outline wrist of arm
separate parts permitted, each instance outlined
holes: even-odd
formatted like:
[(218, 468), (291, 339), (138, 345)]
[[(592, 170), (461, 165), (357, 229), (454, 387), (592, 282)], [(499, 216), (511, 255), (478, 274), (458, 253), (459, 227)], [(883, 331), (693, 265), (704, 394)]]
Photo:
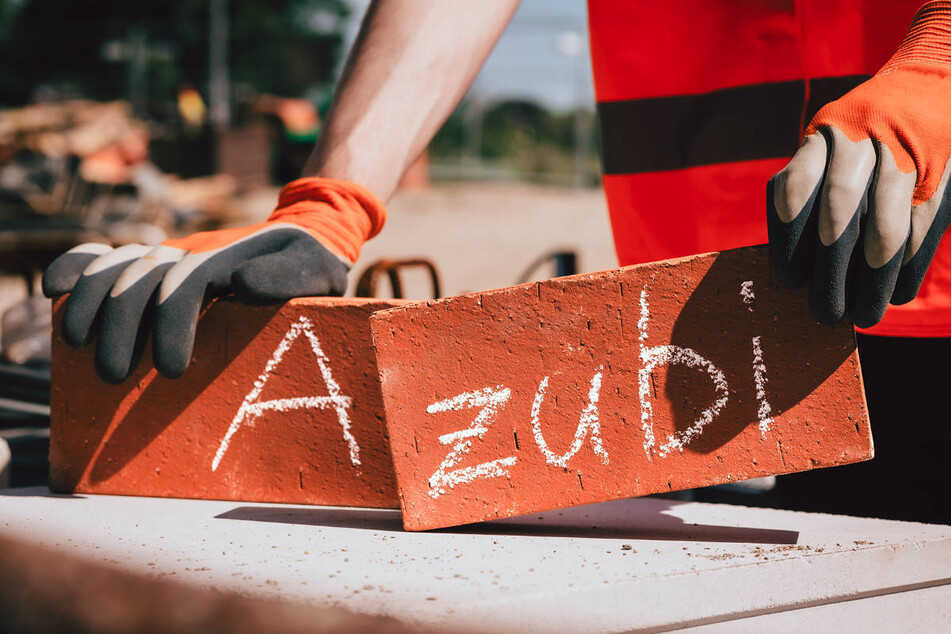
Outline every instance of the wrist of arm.
[(394, 191), (402, 174), (424, 149), (463, 96), (515, 10), (519, 0), (438, 0), (387, 0), (374, 2), (368, 12), (344, 72), (317, 145), (304, 170), (304, 175), (346, 180), (361, 184), (385, 202)]

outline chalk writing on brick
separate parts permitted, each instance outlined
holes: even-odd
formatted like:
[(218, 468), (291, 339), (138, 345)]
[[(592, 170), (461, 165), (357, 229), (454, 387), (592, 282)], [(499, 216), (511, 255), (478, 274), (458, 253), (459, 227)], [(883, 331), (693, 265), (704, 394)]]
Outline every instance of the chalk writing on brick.
[[(759, 428), (763, 439), (773, 424), (772, 409), (766, 397), (766, 386), (767, 382), (766, 367), (763, 357), (762, 342), (761, 336), (757, 335), (752, 338), (753, 362), (753, 373), (758, 409)], [(740, 296), (747, 305), (749, 311), (752, 312), (755, 301), (755, 295), (752, 281), (746, 281), (741, 284)]]
[[(242, 426), (253, 425), (258, 418), (268, 412), (286, 412), (299, 409), (334, 410), (345, 441), (348, 445), (351, 463), (355, 468), (360, 466), (359, 446), (350, 429), (349, 409), (352, 405), (352, 399), (341, 394), (341, 388), (334, 378), (329, 360), (322, 349), (312, 323), (307, 317), (301, 316), (289, 329), (268, 361), (264, 370), (254, 382), (252, 390), (247, 394), (220, 443), (212, 463), (212, 471), (216, 471), (228, 450), (233, 437)], [(323, 383), (328, 391), (326, 396), (307, 396), (258, 401), (259, 396), (268, 382), (271, 374), (281, 363), (285, 354), (302, 334), (306, 337), (317, 363)]]
[(653, 370), (662, 365), (683, 365), (691, 368), (705, 371), (715, 386), (717, 398), (714, 403), (705, 409), (690, 427), (675, 434), (668, 435), (667, 440), (656, 450), (659, 456), (664, 457), (674, 450), (682, 451), (684, 447), (701, 434), (704, 427), (715, 419), (728, 401), (729, 388), (723, 372), (694, 349), (670, 344), (647, 347), (644, 342), (648, 339), (649, 311), (648, 293), (643, 289), (640, 294), (640, 318), (638, 322), (641, 366), (638, 373), (642, 428), (645, 436), (644, 449), (649, 458), (655, 442), (653, 430), (653, 411), (650, 399), (650, 377)]
[(511, 390), (498, 386), (460, 394), (452, 398), (428, 405), (427, 412), (431, 414), (477, 407), (481, 409), (468, 428), (460, 431), (444, 434), (439, 437), (439, 442), (444, 445), (455, 443), (449, 453), (429, 480), (429, 495), (435, 499), (447, 492), (446, 487), (452, 488), (479, 478), (490, 478), (506, 476), (508, 472), (505, 468), (516, 464), (516, 457), (512, 456), (453, 470), (471, 450), (474, 438), (481, 438), (488, 430), (489, 425), (494, 421), (499, 411), (511, 397)]
[(609, 457), (603, 446), (600, 429), (598, 405), (603, 369), (602, 365), (592, 378), (587, 404), (580, 416), (579, 424), (572, 442), (567, 452), (561, 455), (555, 454), (548, 445), (544, 437), (539, 418), (541, 408), (549, 381), (549, 376), (544, 376), (540, 383), (531, 411), (531, 422), (533, 433), (536, 443), (548, 464), (566, 468), (570, 460), (580, 449), (586, 438), (590, 436), (592, 448), (595, 454), (601, 457), (603, 464), (609, 464)]
[[(639, 297), (640, 315), (637, 323), (639, 348), (638, 390), (643, 447), (649, 460), (654, 456), (664, 458), (674, 452), (682, 452), (686, 446), (700, 437), (707, 426), (714, 421), (728, 403), (730, 391), (724, 372), (693, 348), (670, 344), (649, 346), (650, 305), (648, 291), (643, 289)], [(435, 499), (448, 493), (457, 486), (477, 480), (509, 476), (508, 467), (515, 465), (518, 459), (514, 456), (503, 457), (471, 466), (456, 468), (473, 449), (473, 441), (481, 438), (511, 397), (511, 390), (502, 385), (461, 394), (429, 405), (426, 413), (435, 414), (469, 408), (480, 408), (478, 414), (467, 429), (440, 435), (439, 443), (454, 446), (429, 480), (429, 495)], [(651, 372), (664, 365), (680, 365), (705, 374), (712, 383), (715, 393), (714, 401), (685, 429), (667, 435), (659, 444), (654, 434), (651, 389)], [(566, 468), (588, 439), (592, 450), (605, 465), (609, 464), (609, 454), (603, 443), (598, 405), (604, 367), (599, 366), (592, 377), (587, 402), (582, 411), (572, 442), (562, 455), (553, 451), (546, 440), (542, 428), (542, 411), (550, 377), (546, 374), (540, 379), (531, 410), (530, 423), (537, 448), (548, 466)], [(771, 408), (766, 397), (767, 378), (760, 335), (752, 338), (753, 354), (752, 378), (757, 397), (759, 429), (764, 439), (772, 423)], [(740, 289), (740, 297), (752, 312), (755, 299), (752, 282), (743, 282)]]

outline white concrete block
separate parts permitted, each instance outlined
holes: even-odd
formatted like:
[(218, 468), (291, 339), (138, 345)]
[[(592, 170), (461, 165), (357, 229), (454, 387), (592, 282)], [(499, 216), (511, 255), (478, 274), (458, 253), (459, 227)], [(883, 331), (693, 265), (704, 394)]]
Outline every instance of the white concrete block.
[(694, 634), (797, 634), (805, 632), (832, 632), (836, 634), (905, 633), (947, 632), (951, 627), (951, 584), (911, 589), (883, 595), (873, 595), (836, 602), (810, 606), (685, 628), (683, 632)]
[(391, 615), (407, 622), (489, 632), (608, 632), (667, 629), (735, 622), (786, 612), (792, 620), (803, 610), (803, 624), (826, 613), (846, 627), (855, 612), (818, 608), (847, 602), (910, 601), (920, 612), (947, 613), (946, 588), (951, 582), (951, 527), (653, 499), (633, 499), (427, 533), (403, 533), (397, 511), (244, 504), (229, 502), (90, 496), (61, 499), (39, 489), (12, 489), (0, 493), (0, 534), (134, 571), (228, 591), (345, 607), (358, 612)]

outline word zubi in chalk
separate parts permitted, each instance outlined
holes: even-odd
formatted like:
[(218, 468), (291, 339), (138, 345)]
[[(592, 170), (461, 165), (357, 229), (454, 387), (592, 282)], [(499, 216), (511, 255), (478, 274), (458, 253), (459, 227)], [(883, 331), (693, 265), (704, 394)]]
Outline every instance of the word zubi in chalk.
[[(702, 435), (704, 430), (721, 412), (728, 402), (730, 390), (724, 373), (695, 349), (671, 344), (648, 346), (650, 317), (649, 296), (646, 290), (640, 292), (640, 317), (637, 324), (641, 366), (638, 372), (638, 391), (643, 448), (649, 460), (653, 454), (663, 459), (674, 451), (679, 452)], [(472, 450), (474, 439), (481, 439), (511, 399), (512, 393), (508, 387), (498, 385), (464, 393), (430, 404), (425, 411), (432, 415), (466, 409), (479, 410), (468, 428), (438, 436), (439, 443), (452, 448), (429, 479), (429, 496), (434, 499), (451, 492), (455, 487), (478, 480), (509, 476), (509, 470), (518, 460), (514, 454), (471, 466), (458, 467)], [(657, 367), (680, 365), (706, 374), (715, 389), (715, 399), (688, 428), (668, 436), (658, 445), (654, 432), (654, 415), (651, 396), (651, 374)], [(598, 366), (590, 381), (590, 389), (570, 446), (561, 455), (551, 449), (542, 431), (541, 416), (550, 376), (541, 377), (531, 408), (530, 423), (535, 443), (546, 464), (557, 468), (566, 469), (587, 440), (592, 450), (605, 466), (610, 462), (609, 453), (603, 442), (598, 404), (602, 386), (603, 366)], [(751, 376), (757, 398), (759, 429), (764, 440), (772, 424), (772, 409), (766, 397), (767, 378), (761, 338), (758, 334), (751, 341), (753, 360)], [(751, 312), (755, 299), (752, 281), (741, 283), (740, 296)]]

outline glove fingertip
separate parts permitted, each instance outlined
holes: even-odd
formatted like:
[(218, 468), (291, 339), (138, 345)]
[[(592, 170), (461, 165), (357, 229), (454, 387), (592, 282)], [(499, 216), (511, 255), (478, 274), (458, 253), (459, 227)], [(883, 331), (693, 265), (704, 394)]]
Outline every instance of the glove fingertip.
[(147, 326), (143, 328), (141, 313), (124, 310), (113, 301), (107, 304), (103, 314), (94, 362), (95, 369), (99, 377), (107, 383), (115, 385), (121, 384), (131, 376), (138, 364), (146, 340), (141, 334), (147, 331)]
[(899, 249), (885, 265), (877, 267), (870, 266), (864, 256), (857, 257), (847, 291), (848, 312), (855, 326), (862, 328), (869, 328), (879, 323), (884, 316), (889, 303), (889, 299), (893, 296), (903, 256), (903, 250)]
[(803, 213), (790, 222), (783, 222), (776, 208), (774, 192), (778, 174), (767, 183), (767, 228), (771, 265), (778, 281), (786, 288), (795, 289), (801, 288), (808, 280), (815, 251), (815, 241), (811, 232), (815, 221), (815, 215), (809, 212)]
[(98, 313), (90, 318), (87, 307), (77, 306), (74, 296), (67, 301), (63, 317), (61, 330), (63, 339), (70, 347), (81, 348), (89, 344), (93, 338), (94, 324), (98, 317)]
[(892, 304), (899, 305), (911, 302), (917, 296), (934, 257), (951, 222), (951, 186), (945, 192), (932, 223), (918, 247), (917, 251), (909, 261), (905, 262), (901, 268), (891, 301)]
[(66, 327), (65, 322), (62, 331), (62, 336), (65, 343), (72, 348), (81, 348), (86, 346), (91, 341), (87, 338), (82, 338), (73, 331)]
[(810, 312), (814, 319), (821, 324), (829, 326), (834, 325), (841, 321), (845, 314), (844, 307), (839, 307), (829, 298), (821, 298), (810, 302)]
[(44, 296), (51, 299), (56, 298), (69, 292), (75, 284), (75, 279), (71, 282), (67, 282), (60, 279), (54, 279), (49, 275), (44, 273), (41, 283), (41, 289)]
[(924, 274), (912, 276), (910, 275), (900, 277), (889, 303), (893, 305), (901, 305), (906, 304), (915, 299), (919, 291), (924, 278)]
[(43, 294), (50, 299), (71, 292), (82, 275), (84, 269), (98, 256), (90, 254), (77, 254), (65, 253), (52, 262), (43, 273), (41, 285)]
[(176, 379), (182, 376), (185, 372), (188, 366), (188, 358), (183, 362), (180, 355), (179, 356), (160, 353), (156, 353), (153, 360), (156, 369), (160, 375), (168, 379)]
[(882, 297), (876, 297), (874, 300), (866, 298), (864, 302), (857, 304), (849, 308), (849, 315), (854, 325), (860, 328), (871, 328), (880, 322), (884, 316), (888, 303), (887, 301), (882, 301)]
[(884, 316), (887, 306), (887, 302), (877, 301), (855, 306), (848, 311), (854, 325), (860, 328), (871, 328), (880, 322)]
[(112, 385), (118, 385), (124, 382), (132, 373), (132, 369), (127, 367), (123, 369), (115, 364), (113, 360), (103, 358), (97, 353), (94, 362), (95, 370), (98, 376), (105, 382)]
[[(197, 326), (195, 322), (182, 315), (171, 315), (166, 311), (159, 310), (153, 332), (153, 362), (156, 369), (161, 376), (171, 379), (178, 378), (184, 374), (187, 369), (191, 359)], [(171, 317), (173, 322), (169, 323)], [(197, 319), (197, 310), (195, 317)]]

